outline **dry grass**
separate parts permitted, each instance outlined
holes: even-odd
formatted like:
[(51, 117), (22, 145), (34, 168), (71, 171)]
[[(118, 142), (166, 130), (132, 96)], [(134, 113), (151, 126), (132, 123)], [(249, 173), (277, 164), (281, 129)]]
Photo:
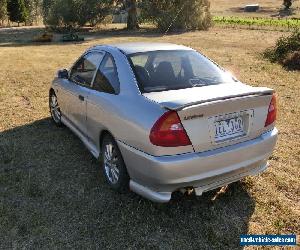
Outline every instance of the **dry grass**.
[[(211, 0), (211, 9), (213, 14), (218, 15), (230, 15), (234, 16), (238, 15), (241, 16), (260, 16), (269, 17), (278, 15), (281, 8), (282, 10), (282, 6), (283, 0), (257, 0), (253, 1), (245, 0)], [(243, 7), (248, 4), (253, 4), (251, 3), (256, 3), (260, 5), (261, 9), (258, 13), (245, 13), (239, 9)], [(294, 0), (292, 7), (292, 15), (289, 17), (300, 17), (300, 0)]]
[[(300, 73), (284, 71), (280, 66), (263, 60), (258, 54), (273, 43), (282, 33), (271, 31), (263, 31), (214, 28), (207, 32), (195, 32), (165, 36), (147, 33), (102, 33), (94, 40), (79, 44), (46, 44), (42, 45), (22, 44), (11, 44), (0, 47), (1, 66), (0, 71), (0, 237), (0, 248), (111, 248), (122, 249), (126, 248), (183, 249), (239, 249), (239, 235), (246, 233), (260, 234), (271, 233), (300, 233), (299, 191), (300, 143), (299, 121), (300, 111)], [(279, 115), (278, 126), (280, 133), (278, 145), (270, 161), (271, 167), (259, 176), (247, 178), (242, 182), (231, 185), (225, 193), (221, 193), (215, 198), (216, 191), (209, 192), (202, 197), (188, 197), (162, 205), (154, 204), (131, 193), (123, 195), (116, 194), (105, 185), (97, 163), (74, 135), (66, 128), (58, 129), (49, 121), (48, 104), (48, 88), (56, 69), (67, 67), (87, 48), (94, 44), (113, 43), (126, 41), (156, 41), (175, 42), (196, 48), (233, 72), (240, 80), (259, 86), (267, 86), (275, 89), (279, 97)]]

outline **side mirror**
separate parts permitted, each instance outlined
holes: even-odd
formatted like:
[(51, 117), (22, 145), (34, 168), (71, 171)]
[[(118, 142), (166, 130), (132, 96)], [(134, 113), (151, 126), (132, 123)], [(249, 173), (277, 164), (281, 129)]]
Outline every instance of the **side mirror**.
[(60, 69), (57, 73), (57, 77), (63, 79), (68, 79), (69, 76), (68, 71), (69, 70), (63, 69), (61, 71)]

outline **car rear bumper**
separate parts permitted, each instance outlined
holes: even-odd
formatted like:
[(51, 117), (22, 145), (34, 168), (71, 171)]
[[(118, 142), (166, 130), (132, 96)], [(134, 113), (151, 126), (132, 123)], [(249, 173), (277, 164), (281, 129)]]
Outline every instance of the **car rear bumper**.
[(248, 175), (254, 175), (259, 173), (267, 168), (267, 161), (273, 150), (277, 140), (278, 132), (276, 128), (252, 140), (218, 149), (200, 153), (191, 153), (178, 155), (154, 157), (118, 141), (118, 143), (128, 170), (131, 180), (130, 184), (131, 190), (151, 200), (158, 202), (169, 202), (172, 192), (185, 187), (191, 187), (195, 188), (196, 194), (200, 195), (204, 192), (230, 183), (239, 180)]

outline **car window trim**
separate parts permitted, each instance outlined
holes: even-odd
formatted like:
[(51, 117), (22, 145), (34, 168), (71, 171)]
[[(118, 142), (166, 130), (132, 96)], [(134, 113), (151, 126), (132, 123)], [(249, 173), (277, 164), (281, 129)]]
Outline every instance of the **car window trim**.
[[(72, 66), (69, 72), (69, 81), (70, 81), (75, 84), (79, 86), (84, 87), (90, 89), (92, 89), (92, 85), (94, 81), (97, 71), (99, 68), (102, 62), (105, 57), (105, 52), (101, 51), (87, 51), (76, 60), (76, 61)], [(96, 69), (93, 76), (90, 84), (88, 85), (81, 84), (80, 82), (77, 82), (73, 80), (71, 80), (71, 73), (74, 66), (83, 58), (89, 54), (94, 54), (92, 53), (97, 53), (103, 55), (102, 59), (101, 60), (96, 67)]]
[[(92, 89), (101, 93), (103, 93), (113, 95), (119, 95), (120, 93), (120, 87), (121, 85), (118, 70), (115, 60), (115, 59), (112, 54), (106, 51), (103, 51), (104, 55), (103, 58), (96, 71), (92, 81), (91, 88)], [(119, 84), (119, 90), (118, 92), (110, 93), (98, 90), (97, 91), (94, 87), (94, 83), (96, 75), (98, 71), (99, 70), (103, 77), (105, 77), (108, 81), (109, 83), (112, 87), (114, 90), (113, 86), (103, 73), (101, 69), (101, 67), (103, 64), (107, 56), (111, 56), (113, 63), (113, 64), (116, 69), (117, 76)]]

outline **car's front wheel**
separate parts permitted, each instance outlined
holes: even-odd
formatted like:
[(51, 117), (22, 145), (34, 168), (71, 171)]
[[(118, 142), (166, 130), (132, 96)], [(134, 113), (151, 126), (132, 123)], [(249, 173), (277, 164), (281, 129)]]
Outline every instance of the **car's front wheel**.
[(54, 91), (55, 90), (50, 90), (49, 95), (49, 106), (51, 117), (53, 121), (57, 126), (61, 126), (63, 125), (61, 121), (61, 111), (58, 102), (57, 97)]
[(111, 135), (106, 134), (103, 139), (102, 143), (100, 160), (102, 164), (103, 168), (103, 173), (107, 182), (110, 186), (112, 188), (117, 191), (122, 193), (128, 191), (129, 187), (129, 176), (122, 156), (117, 144)]

